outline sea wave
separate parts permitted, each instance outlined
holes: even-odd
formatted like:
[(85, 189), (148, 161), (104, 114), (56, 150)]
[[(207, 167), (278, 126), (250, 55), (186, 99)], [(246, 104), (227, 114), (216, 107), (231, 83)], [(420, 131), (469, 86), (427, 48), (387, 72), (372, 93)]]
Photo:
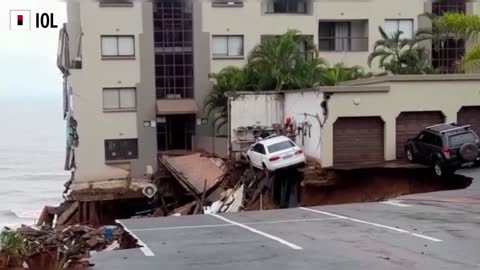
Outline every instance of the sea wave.
[(34, 179), (37, 178), (56, 177), (67, 177), (69, 176), (69, 172), (58, 172), (54, 173), (50, 172), (39, 172), (37, 173), (5, 173), (0, 176), (0, 180), (2, 178), (30, 178)]
[(9, 218), (32, 219), (34, 219), (39, 217), (42, 211), (42, 209), (7, 209), (5, 210), (0, 210), (0, 217)]

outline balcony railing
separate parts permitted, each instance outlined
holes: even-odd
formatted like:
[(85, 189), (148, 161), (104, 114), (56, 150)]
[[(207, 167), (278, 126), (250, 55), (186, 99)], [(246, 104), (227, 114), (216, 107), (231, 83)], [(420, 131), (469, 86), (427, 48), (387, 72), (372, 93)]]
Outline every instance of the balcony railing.
[(319, 37), (319, 51), (357, 51), (361, 52), (362, 51), (368, 51), (368, 37)]

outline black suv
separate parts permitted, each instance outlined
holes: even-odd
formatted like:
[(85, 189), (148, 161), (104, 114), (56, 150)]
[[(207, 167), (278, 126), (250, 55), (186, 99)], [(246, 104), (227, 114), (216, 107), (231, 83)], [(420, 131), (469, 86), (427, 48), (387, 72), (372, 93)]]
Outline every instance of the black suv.
[(437, 176), (441, 176), (452, 172), (459, 168), (471, 166), (480, 163), (479, 147), (480, 149), (480, 140), (477, 134), (467, 126), (460, 126), (450, 123), (428, 127), (424, 130), (415, 138), (409, 139), (405, 148), (407, 159), (412, 162), (418, 162), (433, 166)]

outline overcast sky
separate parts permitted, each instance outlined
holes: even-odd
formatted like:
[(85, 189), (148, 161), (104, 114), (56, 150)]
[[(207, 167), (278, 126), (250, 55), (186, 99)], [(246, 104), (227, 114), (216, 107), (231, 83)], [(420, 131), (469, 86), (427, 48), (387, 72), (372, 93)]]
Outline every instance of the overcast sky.
[[(0, 97), (5, 96), (61, 96), (62, 82), (61, 74), (56, 65), (56, 57), (58, 42), (58, 32), (60, 27), (66, 20), (66, 6), (63, 1), (51, 0), (0, 0), (0, 33), (1, 37), (0, 48)], [(10, 23), (10, 9), (26, 9), (31, 10), (32, 18), (32, 31), (10, 31), (9, 27)], [(34, 29), (34, 14), (38, 12), (41, 13), (54, 13), (54, 20), (59, 28), (55, 29)]]

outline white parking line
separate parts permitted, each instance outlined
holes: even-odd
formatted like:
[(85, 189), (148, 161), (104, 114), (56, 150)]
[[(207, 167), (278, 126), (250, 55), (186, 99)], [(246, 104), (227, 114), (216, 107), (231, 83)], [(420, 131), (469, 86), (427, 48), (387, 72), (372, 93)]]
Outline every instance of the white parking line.
[[(143, 228), (145, 229), (131, 229), (130, 231), (134, 232), (153, 231), (171, 230), (192, 229), (212, 228), (221, 227), (230, 227), (236, 225), (229, 223), (225, 224), (202, 225), (183, 226), (167, 227)], [(255, 225), (272, 224), (287, 223), (308, 222), (315, 221), (334, 220), (339, 218), (330, 217), (332, 218), (322, 218), (300, 219), (280, 220), (268, 221), (252, 222), (242, 223), (245, 225)]]
[(373, 226), (389, 230), (395, 231), (395, 232), (408, 234), (412, 236), (424, 239), (435, 242), (442, 242), (442, 240), (424, 235), (410, 232), (410, 231), (405, 230), (389, 226), (371, 222), (366, 221), (336, 214), (318, 210), (309, 208), (301, 207), (299, 208), (306, 211), (308, 211), (313, 212), (342, 219)]
[(411, 207), (411, 205), (405, 204), (399, 201), (394, 200), (390, 200), (388, 201), (384, 201), (379, 203), (390, 205), (401, 207)]
[(126, 232), (130, 234), (131, 236), (137, 240), (137, 244), (143, 247), (140, 248), (140, 249), (144, 254), (146, 256), (150, 257), (155, 256), (155, 255), (151, 249), (138, 237), (121, 222), (122, 221), (116, 220), (116, 223), (120, 224)]
[(276, 241), (293, 249), (298, 250), (302, 250), (303, 248), (299, 246), (289, 242), (283, 239), (278, 237), (258, 230), (248, 226), (231, 220), (219, 215), (215, 214), (208, 214), (210, 215), (224, 221), (237, 226), (245, 229), (270, 239)]

